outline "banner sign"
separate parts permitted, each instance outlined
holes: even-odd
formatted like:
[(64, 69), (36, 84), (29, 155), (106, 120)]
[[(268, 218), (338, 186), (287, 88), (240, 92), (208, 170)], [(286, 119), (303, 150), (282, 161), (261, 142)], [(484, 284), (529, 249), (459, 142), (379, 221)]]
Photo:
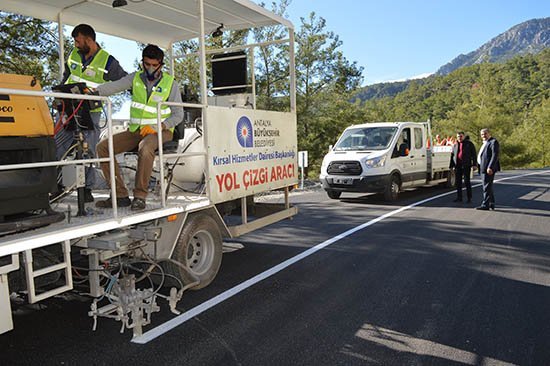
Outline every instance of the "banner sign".
[(206, 110), (206, 120), (208, 124), (207, 151), (210, 198), (213, 203), (217, 203), (252, 195), (256, 193), (275, 189), (296, 184), (298, 180), (296, 115), (293, 113), (209, 106)]

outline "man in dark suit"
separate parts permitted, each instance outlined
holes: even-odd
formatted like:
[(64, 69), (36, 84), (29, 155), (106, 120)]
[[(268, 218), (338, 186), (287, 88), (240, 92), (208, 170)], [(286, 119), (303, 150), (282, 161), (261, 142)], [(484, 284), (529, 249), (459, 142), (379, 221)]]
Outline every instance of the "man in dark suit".
[(457, 196), (454, 202), (463, 202), (462, 195), (462, 180), (464, 180), (464, 185), (466, 186), (467, 196), (467, 202), (470, 203), (472, 198), (472, 189), (470, 179), (471, 171), (472, 167), (477, 167), (476, 160), (476, 150), (474, 145), (466, 135), (462, 131), (457, 133), (457, 141), (453, 146), (450, 164), (450, 168), (455, 170)]
[(488, 129), (484, 128), (480, 132), (483, 143), (478, 156), (479, 170), (482, 178), (483, 188), (483, 200), (480, 206), (475, 208), (479, 210), (484, 210), (495, 209), (495, 202), (493, 190), (493, 184), (495, 173), (500, 171), (499, 154), (499, 142), (493, 137), (492, 137)]

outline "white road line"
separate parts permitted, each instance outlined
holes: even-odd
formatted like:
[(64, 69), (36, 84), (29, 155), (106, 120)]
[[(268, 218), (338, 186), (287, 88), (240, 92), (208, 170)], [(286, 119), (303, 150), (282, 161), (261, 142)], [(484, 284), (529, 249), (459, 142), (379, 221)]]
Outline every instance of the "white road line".
[[(452, 191), (434, 196), (400, 208), (385, 214), (344, 232), (313, 247), (271, 268), (198, 305), (184, 313), (132, 339), (132, 343), (145, 344), (153, 340), (198, 315), (234, 296), (265, 279), (270, 277), (292, 265), (328, 246), (359, 231), (397, 214), (423, 204), (455, 193), (453, 189)], [(533, 175), (547, 174), (549, 171), (538, 171), (536, 172), (502, 178), (494, 181), (497, 182)], [(478, 184), (472, 187), (480, 186), (482, 184)]]

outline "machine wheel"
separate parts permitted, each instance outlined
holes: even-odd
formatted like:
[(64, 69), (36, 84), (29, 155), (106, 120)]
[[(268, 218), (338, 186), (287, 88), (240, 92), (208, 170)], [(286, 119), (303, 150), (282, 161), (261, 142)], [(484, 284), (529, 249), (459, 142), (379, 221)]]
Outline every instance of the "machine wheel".
[(444, 185), (448, 188), (452, 188), (456, 186), (456, 171), (453, 169), (451, 169), (448, 174), (447, 177), (447, 181)]
[(400, 184), (399, 177), (396, 175), (392, 175), (384, 191), (384, 198), (385, 200), (390, 202), (398, 200), (398, 196), (400, 188)]
[(342, 192), (339, 191), (327, 190), (327, 195), (332, 199), (339, 199), (342, 193)]
[(213, 281), (217, 274), (221, 264), (222, 256), (222, 238), (220, 230), (217, 223), (212, 217), (202, 214), (194, 215), (186, 222), (177, 242), (173, 257), (177, 261), (184, 265), (188, 271), (172, 264), (168, 272), (179, 277), (186, 284), (193, 282), (189, 275), (199, 280), (200, 284), (191, 288), (195, 290), (203, 288), (207, 286)]

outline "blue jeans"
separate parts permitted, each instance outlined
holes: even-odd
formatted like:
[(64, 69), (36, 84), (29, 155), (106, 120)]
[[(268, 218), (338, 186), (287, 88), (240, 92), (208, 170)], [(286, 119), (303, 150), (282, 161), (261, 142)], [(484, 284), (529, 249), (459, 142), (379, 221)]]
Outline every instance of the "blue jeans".
[[(94, 125), (94, 130), (82, 130), (85, 139), (88, 143), (89, 148), (88, 151), (88, 158), (96, 158), (96, 146), (98, 143), (100, 133), (99, 124), (101, 112), (95, 112), (90, 114)], [(64, 155), (75, 142), (74, 131), (62, 128), (55, 136), (57, 156), (57, 160), (61, 160)], [(91, 190), (95, 186), (97, 179), (96, 169), (92, 167), (86, 167), (85, 170), (86, 180), (85, 187)]]

